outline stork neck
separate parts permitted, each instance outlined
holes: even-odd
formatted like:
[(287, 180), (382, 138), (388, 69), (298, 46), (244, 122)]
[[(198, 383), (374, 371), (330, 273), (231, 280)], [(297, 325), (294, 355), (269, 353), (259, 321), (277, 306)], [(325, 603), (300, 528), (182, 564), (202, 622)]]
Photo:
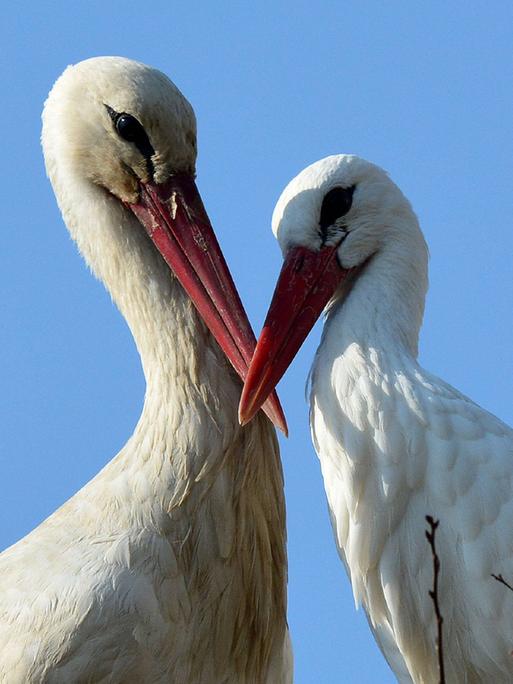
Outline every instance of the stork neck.
[(338, 344), (345, 348), (354, 343), (363, 348), (376, 348), (388, 352), (393, 351), (416, 358), (418, 351), (418, 338), (423, 316), (425, 295), (427, 290), (427, 253), (424, 241), (420, 235), (420, 243), (407, 248), (398, 241), (373, 256), (353, 284), (346, 297), (343, 292), (336, 298), (328, 312), (324, 335), (335, 336)]
[(52, 178), (59, 204), (69, 230), (84, 257), (98, 278), (103, 281), (130, 328), (139, 352), (147, 385), (146, 398), (156, 394), (162, 403), (176, 395), (176, 389), (191, 385), (209, 385), (208, 378), (202, 375), (208, 363), (202, 363), (209, 355), (222, 365), (221, 354), (196, 312), (193, 305), (134, 215), (117, 200), (98, 187), (82, 183), (72, 187), (69, 180), (63, 192), (57, 178)]

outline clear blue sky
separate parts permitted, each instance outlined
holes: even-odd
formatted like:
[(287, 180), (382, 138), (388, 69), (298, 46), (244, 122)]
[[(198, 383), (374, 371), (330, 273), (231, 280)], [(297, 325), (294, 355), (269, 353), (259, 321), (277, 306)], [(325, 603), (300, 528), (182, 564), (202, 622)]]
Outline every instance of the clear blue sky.
[[(199, 187), (254, 327), (260, 327), (282, 259), (269, 227), (272, 208), (285, 183), (304, 166), (331, 153), (354, 152), (386, 167), (416, 208), (431, 249), (431, 284), (421, 345), (422, 363), (509, 423), (513, 423), (513, 277), (513, 5), (509, 2), (315, 2), (164, 2), (95, 2), (3, 3), (0, 31), (0, 59), (2, 155), (0, 284), (1, 296), (0, 548), (7, 546), (29, 531), (86, 482), (115, 454), (131, 433), (142, 405), (144, 385), (138, 357), (126, 326), (103, 289), (87, 272), (64, 228), (45, 175), (39, 143), (41, 107), (49, 88), (66, 65), (94, 55), (115, 54), (131, 57), (160, 68), (174, 80), (195, 107), (199, 130)], [(359, 684), (394, 681), (371, 638), (362, 612), (355, 612), (349, 584), (333, 546), (318, 462), (310, 442), (304, 387), (320, 328), (316, 328), (280, 386), (292, 436), (281, 442), (286, 478), (290, 561), (289, 606), (298, 684), (350, 682)]]

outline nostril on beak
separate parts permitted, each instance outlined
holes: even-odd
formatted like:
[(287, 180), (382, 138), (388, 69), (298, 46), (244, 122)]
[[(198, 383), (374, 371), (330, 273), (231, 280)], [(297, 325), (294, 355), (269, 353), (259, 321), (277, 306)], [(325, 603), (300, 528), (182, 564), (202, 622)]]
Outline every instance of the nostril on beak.
[(304, 263), (304, 256), (302, 253), (297, 260), (294, 266), (294, 272), (298, 273), (302, 270)]

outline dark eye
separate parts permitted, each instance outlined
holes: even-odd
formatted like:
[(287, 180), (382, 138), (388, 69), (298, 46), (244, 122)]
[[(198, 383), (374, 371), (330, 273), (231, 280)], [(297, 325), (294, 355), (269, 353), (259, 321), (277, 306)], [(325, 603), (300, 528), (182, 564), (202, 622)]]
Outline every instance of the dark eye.
[(124, 112), (118, 113), (106, 104), (105, 106), (109, 115), (119, 136), (126, 141), (134, 144), (142, 155), (146, 158), (147, 161), (150, 165), (151, 159), (155, 152), (146, 132), (140, 122), (132, 115)]
[(128, 114), (122, 113), (115, 119), (115, 126), (118, 133), (124, 140), (131, 142), (137, 142), (137, 140), (147, 136), (141, 124), (132, 116)]
[(321, 231), (325, 231), (337, 221), (338, 219), (347, 214), (351, 207), (355, 185), (347, 188), (340, 187), (336, 187), (330, 190), (324, 197), (321, 209), (319, 223)]

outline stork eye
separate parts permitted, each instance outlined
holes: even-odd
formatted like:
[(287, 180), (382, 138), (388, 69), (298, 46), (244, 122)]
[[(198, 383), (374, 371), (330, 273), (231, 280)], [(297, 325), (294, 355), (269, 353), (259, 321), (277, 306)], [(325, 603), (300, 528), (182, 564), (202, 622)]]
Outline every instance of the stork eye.
[(116, 118), (115, 125), (117, 131), (120, 136), (127, 141), (131, 142), (135, 142), (139, 139), (146, 136), (145, 132), (141, 124), (132, 116), (123, 112)]
[(327, 192), (324, 197), (321, 209), (319, 224), (322, 232), (324, 231), (335, 223), (338, 219), (347, 214), (351, 207), (355, 185), (347, 188), (340, 187), (336, 187)]
[(155, 152), (146, 132), (140, 122), (133, 116), (125, 112), (118, 113), (109, 106), (105, 104), (108, 113), (119, 136), (126, 141), (134, 144), (150, 165), (151, 159)]

